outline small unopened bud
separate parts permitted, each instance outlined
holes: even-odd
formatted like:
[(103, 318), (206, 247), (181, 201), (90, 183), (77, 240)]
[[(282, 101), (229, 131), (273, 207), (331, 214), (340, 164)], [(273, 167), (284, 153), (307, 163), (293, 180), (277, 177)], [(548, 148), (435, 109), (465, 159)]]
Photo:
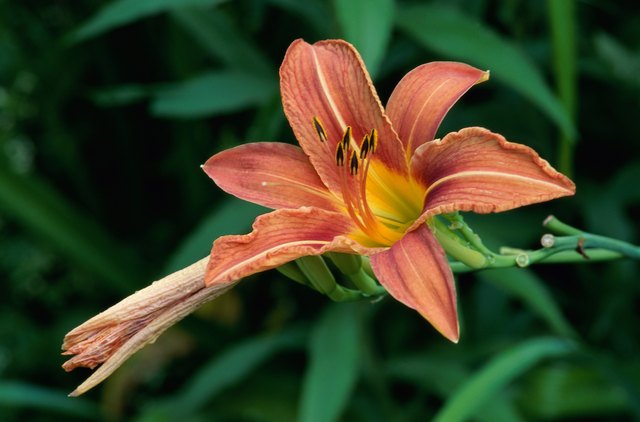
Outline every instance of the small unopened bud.
[(555, 236), (551, 234), (544, 234), (541, 239), (541, 245), (545, 248), (550, 248), (554, 246), (555, 242)]
[(528, 254), (523, 253), (518, 255), (517, 255), (515, 260), (516, 264), (520, 267), (526, 267), (530, 264), (530, 259)]

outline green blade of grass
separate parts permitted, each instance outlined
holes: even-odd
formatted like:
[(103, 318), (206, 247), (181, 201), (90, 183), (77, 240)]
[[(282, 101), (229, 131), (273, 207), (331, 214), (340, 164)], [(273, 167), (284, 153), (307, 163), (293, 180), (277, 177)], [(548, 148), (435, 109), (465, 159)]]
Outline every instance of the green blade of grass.
[(425, 47), (447, 57), (466, 61), (473, 65), (491, 71), (491, 77), (501, 81), (520, 93), (535, 105), (557, 124), (567, 137), (574, 139), (576, 131), (568, 114), (546, 83), (537, 67), (523, 52), (510, 42), (502, 38), (480, 22), (476, 21), (452, 8), (432, 5), (418, 5), (401, 8), (398, 12), (396, 22), (399, 27)]
[(345, 39), (355, 45), (362, 56), (371, 75), (375, 75), (379, 68), (388, 44), (393, 26), (395, 7), (394, 0), (334, 0), (334, 8)]
[[(165, 420), (175, 420), (179, 418), (188, 418), (197, 414), (200, 409), (215, 396), (224, 390), (236, 384), (245, 378), (260, 365), (264, 363), (276, 353), (284, 349), (298, 347), (303, 344), (305, 336), (304, 331), (298, 327), (294, 327), (273, 335), (266, 335), (252, 338), (238, 343), (214, 358), (200, 368), (196, 376), (190, 379), (187, 385), (161, 404), (149, 407), (157, 417), (162, 414), (169, 418)], [(143, 414), (140, 420), (147, 420)]]
[(577, 419), (615, 413), (624, 411), (627, 405), (627, 398), (623, 389), (612, 383), (607, 382), (598, 371), (587, 366), (572, 362), (565, 365), (557, 365), (540, 368), (532, 372), (530, 377), (520, 394), (527, 399), (522, 401), (523, 408), (537, 420), (544, 420)]
[(509, 269), (492, 270), (476, 274), (480, 279), (493, 285), (525, 303), (529, 308), (532, 311), (540, 317), (558, 334), (567, 337), (575, 337), (576, 333), (563, 315), (560, 309), (554, 300), (553, 297), (542, 281), (531, 271), (525, 269), (507, 268)]
[(276, 80), (270, 80), (250, 74), (230, 71), (212, 71), (183, 82), (166, 86), (155, 93), (151, 105), (151, 111), (153, 115), (162, 117), (195, 118), (232, 112), (261, 104), (269, 100), (277, 88)]
[(97, 420), (100, 416), (100, 411), (97, 405), (85, 399), (70, 399), (67, 395), (67, 391), (55, 390), (23, 382), (4, 380), (0, 382), (0, 406), (14, 407), (19, 408), (23, 407), (57, 413), (61, 415), (67, 415), (82, 418), (86, 420)]
[(216, 10), (202, 10), (191, 8), (182, 8), (171, 11), (171, 17), (200, 44), (205, 51), (228, 67), (256, 75), (261, 75), (266, 78), (275, 77), (274, 66), (266, 57), (245, 35), (226, 15)]
[(500, 354), (493, 359), (484, 367), (471, 376), (466, 383), (459, 387), (439, 411), (433, 421), (438, 422), (446, 422), (465, 421), (473, 416), (481, 405), (487, 402), (504, 387), (526, 372), (541, 360), (565, 356), (575, 351), (575, 346), (566, 340), (554, 338), (537, 338), (519, 344)]
[(230, 197), (220, 203), (209, 216), (202, 220), (198, 226), (180, 245), (169, 260), (164, 273), (171, 273), (187, 266), (206, 255), (210, 252), (213, 241), (223, 235), (244, 233), (250, 228), (253, 221), (258, 215), (264, 213), (268, 209), (236, 198)]
[(132, 260), (122, 254), (107, 234), (102, 231), (95, 223), (74, 209), (50, 186), (32, 176), (28, 177), (15, 174), (4, 167), (0, 167), (0, 208), (10, 217), (21, 224), (35, 235), (48, 241), (55, 251), (67, 257), (86, 269), (109, 282), (102, 285), (105, 289), (111, 288), (117, 290), (119, 294), (128, 292), (139, 283), (141, 271), (133, 265)]
[[(447, 356), (421, 353), (419, 354), (397, 357), (386, 364), (386, 371), (391, 376), (409, 382), (444, 399), (448, 397), (469, 378), (470, 372), (465, 363), (458, 359)], [(476, 420), (481, 422), (508, 421), (518, 422), (522, 420), (515, 407), (514, 403), (506, 397), (494, 396), (491, 402), (481, 406), (474, 416)], [(419, 396), (417, 400), (423, 400), (423, 396)]]
[(75, 43), (89, 39), (116, 28), (146, 17), (169, 10), (184, 7), (210, 7), (221, 3), (227, 0), (117, 0), (108, 3), (71, 34), (68, 41), (72, 43)]
[(359, 340), (357, 309), (355, 304), (334, 304), (320, 317), (315, 328), (311, 334), (309, 356), (309, 365), (304, 378), (299, 420), (304, 422), (337, 420), (343, 411), (346, 405), (357, 380), (360, 368), (359, 361), (360, 351)]
[(325, 39), (330, 37), (331, 29), (327, 22), (331, 21), (332, 17), (325, 2), (316, 0), (306, 0), (302, 2), (298, 0), (267, 0), (267, 2), (302, 18), (312, 26), (317, 34), (319, 39)]

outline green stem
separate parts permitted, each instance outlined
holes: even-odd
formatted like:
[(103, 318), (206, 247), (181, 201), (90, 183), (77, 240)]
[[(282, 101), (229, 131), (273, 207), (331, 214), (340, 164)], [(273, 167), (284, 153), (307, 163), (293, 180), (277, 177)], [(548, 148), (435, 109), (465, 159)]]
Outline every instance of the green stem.
[(635, 259), (640, 259), (640, 247), (634, 245), (627, 242), (616, 239), (612, 239), (607, 237), (588, 233), (585, 233), (580, 236), (574, 236), (566, 238), (569, 241), (574, 240), (577, 242), (583, 241), (581, 247), (584, 249), (592, 249), (594, 248), (607, 250), (618, 253), (628, 258)]
[(494, 255), (494, 253), (484, 245), (481, 239), (465, 222), (462, 216), (457, 212), (444, 215), (442, 216), (449, 221), (451, 230), (457, 230), (468, 243), (477, 250), (487, 256)]
[(580, 235), (584, 232), (580, 230), (560, 221), (554, 216), (550, 214), (543, 222), (543, 226), (547, 228), (553, 232), (560, 235)]
[[(453, 253), (450, 252), (450, 246), (446, 241), (441, 243), (449, 255), (457, 260), (449, 263), (454, 273), (462, 273), (485, 268), (525, 267), (538, 263), (570, 263), (602, 261), (623, 258), (640, 259), (640, 247), (634, 245), (627, 242), (598, 235), (587, 233), (562, 222), (553, 216), (548, 217), (543, 224), (547, 228), (554, 232), (565, 236), (544, 235), (543, 240), (545, 247), (535, 250), (525, 250), (505, 247), (501, 248), (499, 254), (494, 253), (484, 246), (478, 236), (456, 215), (452, 214), (445, 217), (453, 224), (447, 230), (453, 229), (459, 231), (468, 242), (467, 246), (461, 243), (454, 244)], [(481, 250), (487, 258), (487, 265), (479, 266), (457, 258), (465, 255), (458, 249), (462, 247), (473, 247), (476, 251)], [(439, 235), (438, 240), (444, 239), (445, 235)], [(436, 224), (436, 228), (443, 229)]]
[[(487, 267), (489, 263), (487, 256), (477, 250), (478, 248), (454, 233), (453, 229), (458, 231), (461, 227), (456, 226), (452, 229), (436, 217), (429, 221), (429, 226), (440, 243), (450, 256), (470, 267), (479, 269)], [(489, 251), (490, 256), (494, 254)], [(489, 250), (483, 247), (483, 250)], [(466, 225), (463, 221), (462, 225)]]
[[(577, 98), (577, 57), (575, 19), (575, 0), (547, 0), (551, 36), (553, 51), (553, 69), (559, 98), (565, 111), (571, 122), (575, 122)], [(559, 141), (558, 152), (558, 167), (560, 171), (571, 178), (573, 167), (573, 158), (576, 135), (563, 128)]]
[[(640, 247), (623, 241), (585, 232), (564, 223), (550, 215), (542, 224), (557, 235), (545, 234), (542, 239), (543, 248), (533, 250), (527, 250), (505, 247), (501, 248), (499, 253), (495, 253), (485, 246), (480, 239), (456, 212), (444, 216), (449, 225), (439, 218), (432, 218), (428, 223), (430, 228), (449, 256), (455, 260), (448, 263), (455, 274), (490, 268), (526, 267), (539, 263), (578, 263), (604, 261), (625, 258), (640, 260)], [(338, 284), (323, 258), (319, 256), (300, 257), (296, 262), (299, 271), (290, 271), (287, 267), (283, 272), (300, 282), (311, 285), (315, 289), (336, 301), (353, 301), (386, 295), (386, 290), (377, 283), (368, 257), (337, 254), (329, 254), (331, 259), (357, 290), (349, 289)]]

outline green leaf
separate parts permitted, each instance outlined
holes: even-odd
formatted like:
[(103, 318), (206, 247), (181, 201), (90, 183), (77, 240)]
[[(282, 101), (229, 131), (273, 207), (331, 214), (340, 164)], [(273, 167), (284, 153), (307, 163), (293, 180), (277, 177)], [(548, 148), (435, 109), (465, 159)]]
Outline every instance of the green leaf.
[(468, 378), (468, 371), (464, 367), (462, 362), (444, 357), (431, 355), (427, 353), (412, 355), (404, 355), (396, 357), (388, 362), (386, 366), (386, 371), (389, 375), (412, 383), (444, 398), (448, 396), (461, 384)]
[(558, 334), (567, 337), (577, 337), (576, 333), (563, 315), (543, 281), (538, 278), (532, 271), (526, 269), (514, 268), (504, 268), (506, 269), (491, 270), (476, 274), (480, 279), (497, 287), (509, 294), (519, 299), (527, 305), (529, 309), (542, 318)]
[(4, 380), (0, 382), (0, 406), (17, 407), (24, 407), (40, 409), (85, 419), (95, 420), (99, 419), (100, 411), (97, 405), (85, 399), (70, 399), (65, 391), (54, 390), (22, 382), (14, 381)]
[(183, 7), (208, 7), (220, 4), (226, 0), (117, 0), (108, 3), (78, 29), (71, 34), (69, 41), (73, 43), (83, 41), (101, 34), (108, 31), (143, 18), (165, 11)]
[(32, 175), (28, 177), (13, 173), (4, 166), (0, 166), (0, 209), (38, 237), (46, 241), (55, 248), (56, 252), (67, 257), (83, 267), (110, 282), (101, 284), (101, 288), (117, 288), (120, 293), (127, 292), (140, 281), (141, 272), (134, 264), (130, 258), (121, 252), (109, 235), (90, 219), (75, 209), (48, 184)]
[(123, 106), (146, 99), (150, 94), (152, 89), (143, 85), (130, 84), (98, 89), (91, 93), (92, 100), (97, 104), (103, 107)]
[(265, 78), (276, 77), (273, 64), (266, 58), (262, 50), (256, 48), (255, 44), (248, 40), (245, 33), (238, 28), (225, 14), (213, 9), (206, 11), (190, 8), (172, 10), (171, 15), (174, 20), (183, 27), (206, 52), (230, 68), (257, 75), (264, 75)]
[(606, 73), (602, 75), (604, 81), (613, 82), (617, 80), (612, 80), (611, 76), (633, 88), (640, 89), (640, 81), (638, 77), (640, 73), (640, 54), (629, 49), (618, 40), (606, 33), (599, 33), (594, 36), (593, 42), (597, 58), (606, 68)]
[(360, 371), (359, 358), (361, 354), (360, 349), (357, 309), (357, 304), (343, 304), (331, 305), (320, 318), (311, 334), (309, 356), (309, 365), (304, 379), (299, 420), (305, 422), (338, 420), (346, 405), (357, 380)]
[(171, 273), (187, 266), (210, 253), (213, 241), (223, 235), (243, 233), (248, 229), (255, 218), (268, 209), (233, 197), (229, 197), (218, 203), (213, 212), (201, 222), (198, 226), (180, 245), (170, 259), (165, 269), (165, 273)]
[[(553, 49), (553, 67), (559, 98), (572, 122), (575, 121), (577, 98), (577, 58), (578, 54), (576, 44), (576, 23), (575, 0), (570, 0), (559, 1), (547, 0), (551, 38)], [(559, 141), (558, 170), (571, 178), (573, 173), (573, 139), (563, 134)]]
[(521, 395), (527, 399), (522, 402), (526, 411), (536, 419), (553, 420), (586, 417), (590, 417), (624, 411), (627, 405), (627, 396), (622, 388), (607, 381), (599, 371), (588, 367), (570, 363), (563, 365), (556, 365), (538, 369), (532, 372), (522, 390)]
[(444, 422), (465, 421), (475, 415), (480, 406), (488, 402), (506, 386), (540, 361), (549, 358), (555, 358), (567, 355), (575, 350), (575, 345), (565, 340), (553, 338), (538, 338), (521, 343), (497, 356), (468, 379), (466, 383), (459, 387), (439, 411), (433, 420), (437, 422)]
[(522, 51), (509, 41), (502, 38), (481, 23), (451, 8), (431, 5), (418, 5), (403, 8), (398, 11), (397, 25), (425, 47), (445, 57), (467, 61), (474, 66), (491, 70), (491, 76), (513, 88), (537, 106), (553, 121), (558, 125), (566, 136), (575, 139), (576, 132), (569, 116), (543, 78), (537, 67)]
[(299, 346), (304, 341), (305, 333), (299, 327), (285, 330), (275, 335), (267, 335), (253, 338), (237, 343), (225, 352), (214, 358), (199, 369), (197, 375), (189, 380), (187, 385), (157, 407), (150, 406), (154, 413), (163, 413), (172, 417), (166, 420), (177, 420), (177, 418), (188, 418), (194, 415), (216, 395), (225, 389), (238, 383), (277, 352), (284, 349)]
[(227, 71), (212, 71), (186, 81), (162, 88), (155, 93), (151, 106), (151, 114), (164, 117), (197, 118), (213, 115), (232, 112), (262, 104), (270, 98), (277, 91), (277, 84), (275, 80), (269, 80), (251, 74)]
[[(412, 383), (434, 393), (444, 399), (448, 397), (469, 378), (469, 371), (460, 359), (446, 356), (423, 353), (415, 355), (396, 357), (387, 364), (387, 373), (392, 376)], [(482, 422), (507, 421), (518, 421), (523, 420), (516, 411), (514, 404), (504, 397), (497, 396), (492, 399), (491, 403), (481, 406), (479, 411), (475, 414), (475, 420)]]
[(324, 1), (308, 0), (303, 1), (295, 0), (267, 0), (267, 2), (299, 16), (304, 19), (313, 27), (318, 36), (318, 39), (325, 39), (330, 37), (331, 29), (327, 22), (331, 22), (332, 17)]
[(355, 45), (362, 56), (371, 75), (375, 75), (379, 68), (388, 44), (393, 26), (395, 7), (394, 0), (334, 0), (334, 7), (345, 39)]

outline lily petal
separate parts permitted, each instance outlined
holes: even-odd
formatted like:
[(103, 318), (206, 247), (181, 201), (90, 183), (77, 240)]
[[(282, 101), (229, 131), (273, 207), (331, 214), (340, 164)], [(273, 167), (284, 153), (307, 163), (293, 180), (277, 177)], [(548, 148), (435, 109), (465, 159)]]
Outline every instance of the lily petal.
[(316, 208), (303, 207), (298, 209), (281, 209), (258, 217), (253, 224), (253, 231), (246, 235), (223, 236), (214, 242), (205, 279), (206, 286), (231, 282), (255, 273), (273, 268), (303, 256), (318, 255), (330, 251), (349, 253), (363, 253), (368, 254), (381, 250), (362, 247), (345, 236), (356, 229), (352, 221), (342, 213), (332, 212)]
[(489, 73), (462, 63), (452, 62), (433, 62), (419, 66), (404, 76), (394, 90), (387, 104), (386, 110), (387, 114), (404, 145), (408, 161), (419, 146), (426, 142), (434, 139), (438, 128), (445, 115), (457, 100), (474, 85), (488, 79)]
[(427, 187), (424, 214), (414, 224), (414, 228), (432, 215), (457, 211), (473, 211), (477, 213), (501, 212), (522, 206), (574, 194), (575, 186), (572, 181), (554, 169), (532, 149), (523, 145), (509, 142), (502, 136), (480, 127), (471, 127), (449, 134), (442, 139), (423, 144), (416, 152), (411, 161), (412, 170), (414, 178)]
[(336, 210), (335, 198), (327, 189), (320, 179), (308, 158), (300, 148), (289, 144), (267, 142), (246, 144), (220, 152), (212, 157), (203, 165), (203, 169), (221, 189), (244, 200), (271, 208), (297, 208), (305, 205), (330, 210)]
[(456, 293), (452, 272), (448, 265), (444, 251), (427, 226), (423, 224), (394, 245), (389, 250), (371, 256), (371, 265), (379, 281), (394, 298), (407, 306), (416, 310), (426, 319), (443, 335), (452, 342), (457, 342), (459, 338), (459, 328), (457, 316)]
[[(301, 40), (296, 40), (289, 47), (280, 70), (281, 90), (284, 111), (300, 144), (323, 181), (332, 192), (340, 196), (341, 188), (339, 168), (336, 164), (336, 147), (345, 134), (347, 127), (351, 127), (351, 136), (355, 144), (359, 145), (362, 139), (374, 129), (379, 133), (375, 157), (395, 172), (404, 175), (409, 173), (402, 145), (384, 112), (363, 62), (357, 51), (348, 43), (341, 40), (322, 41), (311, 45)], [(313, 118), (318, 121), (326, 136), (320, 136)]]

